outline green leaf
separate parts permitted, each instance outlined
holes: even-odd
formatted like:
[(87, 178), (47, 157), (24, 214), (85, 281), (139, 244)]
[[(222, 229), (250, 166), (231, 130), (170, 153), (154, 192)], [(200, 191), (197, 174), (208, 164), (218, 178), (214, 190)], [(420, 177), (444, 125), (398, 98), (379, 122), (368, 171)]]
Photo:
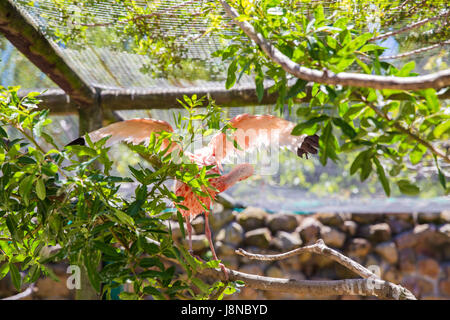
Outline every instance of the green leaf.
[(119, 295), (120, 299), (123, 300), (138, 300), (139, 298), (139, 296), (137, 294), (129, 292), (121, 292)]
[(290, 88), (286, 96), (286, 99), (288, 99), (296, 97), (300, 92), (304, 91), (305, 87), (306, 87), (307, 81), (300, 79), (298, 79), (295, 84), (291, 87)]
[(436, 168), (437, 168), (439, 181), (445, 191), (446, 189), (446, 178), (444, 174), (442, 172), (440, 168), (438, 163), (437, 156), (435, 155), (433, 155), (434, 157)]
[(377, 169), (377, 174), (379, 178), (383, 188), (387, 196), (390, 196), (390, 185), (385, 173), (385, 171), (383, 167), (379, 161), (375, 156), (373, 159)]
[(305, 129), (310, 127), (317, 123), (322, 122), (328, 119), (329, 118), (327, 115), (323, 115), (321, 116), (315, 117), (307, 121), (296, 125), (293, 129), (291, 133), (293, 135), (301, 135)]
[(122, 256), (118, 251), (117, 253), (117, 249), (101, 241), (96, 240), (95, 242), (94, 240), (94, 247), (98, 249), (104, 253), (105, 254), (113, 257), (116, 256)]
[(225, 86), (227, 90), (231, 88), (235, 84), (236, 80), (237, 63), (238, 61), (236, 58), (230, 65), (228, 68), (227, 77), (226, 81)]
[(192, 278), (192, 283), (200, 289), (203, 293), (208, 294), (209, 292), (209, 285), (208, 285), (198, 278)]
[(403, 77), (405, 77), (409, 75), (412, 70), (414, 70), (415, 66), (415, 62), (416, 61), (412, 60), (405, 64), (404, 64), (400, 71), (398, 72), (396, 76)]
[(31, 175), (29, 176), (28, 176), (23, 179), (22, 180), (19, 185), (19, 193), (23, 199), (26, 205), (27, 203), (28, 205), (28, 197), (32, 187), (34, 178), (36, 178), (35, 177)]
[(433, 133), (436, 138), (440, 138), (444, 133), (450, 131), (450, 120), (448, 120), (441, 123), (437, 126), (435, 128), (433, 131)]
[(157, 296), (163, 297), (162, 296), (161, 292), (160, 292), (155, 288), (150, 286), (146, 286), (143, 290), (144, 293), (148, 295)]
[(17, 291), (20, 291), (22, 283), (22, 281), (20, 273), (18, 269), (15, 265), (15, 264), (10, 262), (9, 265), (10, 273), (13, 284)]
[(402, 193), (408, 195), (416, 195), (420, 193), (420, 188), (412, 184), (407, 180), (400, 180), (396, 182), (396, 183)]
[(184, 238), (186, 237), (185, 232), (184, 226), (184, 222), (182, 214), (178, 211), (177, 212), (177, 218), (180, 228), (182, 235), (183, 239)]
[(360, 178), (361, 182), (365, 181), (369, 176), (373, 169), (372, 164), (372, 158), (368, 156), (362, 164), (360, 174)]
[(349, 138), (353, 139), (357, 134), (353, 127), (348, 124), (347, 122), (340, 118), (333, 118), (333, 123), (337, 126), (341, 128), (345, 135), (346, 134)]
[(40, 200), (44, 200), (46, 197), (46, 190), (43, 179), (41, 176), (36, 182), (36, 193), (38, 197)]
[(134, 222), (133, 218), (124, 212), (120, 210), (116, 209), (114, 209), (114, 216), (117, 217), (120, 222), (128, 225), (134, 227)]
[(4, 264), (0, 265), (0, 280), (4, 278), (6, 276), (10, 269), (9, 263), (2, 263)]
[(27, 282), (29, 283), (33, 283), (37, 281), (41, 273), (41, 271), (39, 265), (33, 265), (28, 273)]
[(162, 271), (164, 270), (164, 266), (162, 263), (159, 258), (153, 257), (154, 258), (145, 257), (139, 262), (139, 266), (144, 267), (142, 268), (147, 268), (151, 267), (156, 266)]

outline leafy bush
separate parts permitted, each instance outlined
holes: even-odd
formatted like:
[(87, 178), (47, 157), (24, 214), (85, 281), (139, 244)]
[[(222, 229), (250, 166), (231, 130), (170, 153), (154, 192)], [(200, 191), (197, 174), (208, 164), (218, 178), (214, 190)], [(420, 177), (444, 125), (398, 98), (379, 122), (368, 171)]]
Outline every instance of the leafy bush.
[[(220, 298), (235, 291), (236, 283), (217, 282), (211, 285), (204, 283), (198, 276), (198, 272), (205, 268), (217, 268), (218, 261), (205, 262), (192, 257), (183, 246), (174, 243), (168, 223), (163, 223), (172, 217), (173, 212), (165, 210), (168, 202), (181, 201), (164, 183), (174, 178), (187, 184), (198, 194), (202, 194), (200, 186), (208, 184), (206, 172), (189, 163), (176, 163), (161, 147), (162, 141), (170, 135), (151, 136), (149, 145), (129, 146), (153, 162), (153, 169), (130, 167), (134, 179), (110, 176), (111, 162), (104, 147), (107, 137), (95, 143), (88, 140), (88, 146), (72, 146), (61, 148), (55, 145), (51, 137), (45, 133), (45, 128), (51, 121), (47, 118), (48, 110), (39, 110), (37, 94), (33, 93), (21, 99), (17, 95), (17, 88), (0, 89), (0, 164), (2, 173), (0, 179), (1, 196), (0, 207), (0, 279), (10, 273), (15, 288), (19, 291), (24, 283), (35, 283), (41, 275), (55, 277), (47, 265), (52, 262), (63, 261), (82, 267), (95, 291), (107, 298), (111, 298), (111, 290), (130, 281), (134, 290), (120, 293), (121, 299), (142, 299), (148, 295), (156, 299), (190, 298), (201, 299), (209, 297)], [(122, 198), (118, 191), (121, 183), (138, 181), (133, 200)], [(10, 139), (6, 127), (13, 127), (22, 138)], [(191, 108), (191, 117), (195, 116), (202, 121), (210, 121), (208, 114), (201, 117)], [(178, 220), (184, 237), (183, 216), (178, 212)], [(43, 141), (54, 148), (46, 152), (42, 146)], [(195, 98), (186, 100), (187, 105), (195, 104)], [(174, 266), (180, 266), (182, 273)], [(22, 280), (21, 271), (26, 275)]]

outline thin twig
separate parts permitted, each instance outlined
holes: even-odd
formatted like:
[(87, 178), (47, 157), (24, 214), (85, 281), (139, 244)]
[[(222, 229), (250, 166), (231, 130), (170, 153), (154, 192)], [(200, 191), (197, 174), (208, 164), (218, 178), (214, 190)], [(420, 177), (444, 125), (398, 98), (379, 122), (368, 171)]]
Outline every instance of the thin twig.
[(390, 122), (394, 122), (392, 124), (396, 129), (409, 136), (413, 139), (427, 148), (433, 154), (443, 159), (445, 162), (450, 163), (450, 157), (445, 154), (441, 151), (436, 148), (429, 142), (425, 140), (415, 133), (409, 128), (405, 128), (404, 126), (390, 118), (390, 117), (377, 107), (373, 103), (368, 101), (362, 94), (360, 97), (362, 101), (363, 101), (379, 116)]
[(384, 39), (398, 34), (403, 33), (412, 29), (417, 28), (423, 25), (440, 19), (449, 15), (450, 11), (447, 11), (439, 15), (421, 20), (417, 22), (410, 24), (404, 27), (394, 31), (379, 35), (368, 40), (371, 41), (371, 42)]
[(425, 52), (430, 50), (448, 45), (450, 45), (450, 40), (446, 40), (446, 41), (435, 44), (427, 47), (421, 48), (403, 53), (402, 54), (387, 56), (380, 56), (379, 59), (382, 60), (390, 60), (408, 57), (417, 54)]

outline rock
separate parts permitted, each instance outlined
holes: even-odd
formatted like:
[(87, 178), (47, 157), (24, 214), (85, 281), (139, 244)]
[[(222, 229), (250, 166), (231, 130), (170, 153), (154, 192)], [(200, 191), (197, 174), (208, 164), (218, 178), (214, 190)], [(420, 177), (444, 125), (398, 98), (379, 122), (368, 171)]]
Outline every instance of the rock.
[(450, 297), (450, 278), (448, 278), (441, 280), (439, 283), (439, 289), (440, 293), (448, 297)]
[(276, 265), (272, 265), (267, 268), (266, 273), (265, 271), (266, 276), (276, 278), (284, 278), (285, 276), (285, 275), (281, 269), (277, 266)]
[(450, 239), (450, 223), (445, 223), (447, 224), (444, 224), (440, 226), (439, 225), (438, 232), (444, 235), (448, 238)]
[(256, 289), (254, 289), (249, 287), (245, 287), (241, 289), (240, 295), (240, 299), (249, 300), (261, 300), (262, 298), (262, 293)]
[(219, 255), (219, 258), (225, 266), (232, 269), (237, 270), (239, 266), (239, 258), (236, 256), (225, 256), (223, 257)]
[(229, 256), (234, 256), (235, 254), (235, 250), (238, 248), (234, 245), (229, 243), (225, 243), (221, 241), (216, 241), (215, 246), (216, 251), (218, 256), (222, 257), (221, 258)]
[(444, 223), (450, 223), (450, 210), (445, 210), (440, 213), (440, 220)]
[(292, 257), (278, 261), (279, 265), (285, 274), (293, 271), (297, 271), (300, 270), (301, 266), (300, 261), (298, 256), (292, 256)]
[(383, 215), (381, 214), (361, 213), (352, 214), (352, 220), (360, 224), (371, 224), (381, 220), (383, 217)]
[(320, 230), (323, 225), (318, 221), (311, 217), (306, 217), (308, 218), (303, 219), (301, 223), (297, 229), (296, 230), (300, 235), (304, 243), (308, 245), (314, 243), (319, 239), (320, 235)]
[(214, 205), (219, 205), (223, 208), (229, 209), (240, 208), (244, 208), (244, 206), (232, 197), (226, 193), (222, 192), (216, 196), (216, 201)]
[(74, 295), (75, 290), (69, 290), (67, 286), (67, 279), (69, 275), (68, 275), (58, 277), (60, 281), (58, 282), (48, 277), (38, 279), (36, 283), (37, 290), (34, 294), (37, 298), (42, 299), (50, 300), (61, 299), (69, 299)]
[[(202, 234), (200, 235), (192, 235), (192, 249), (194, 252), (198, 252), (202, 251), (207, 248), (209, 248), (209, 243), (207, 238), (206, 235)], [(183, 239), (183, 242), (187, 249), (188, 247), (188, 238), (186, 235), (186, 239)]]
[(247, 231), (244, 236), (244, 241), (246, 245), (252, 246), (256, 246), (262, 248), (268, 248), (271, 240), (271, 234), (269, 229), (267, 228), (259, 228), (249, 231)]
[(418, 294), (416, 295), (423, 297), (423, 296), (432, 294), (434, 291), (434, 284), (431, 282), (425, 279), (421, 278), (416, 278), (415, 281), (415, 288), (417, 288)]
[(381, 276), (382, 272), (381, 267), (381, 260), (377, 255), (370, 253), (366, 256), (365, 264), (364, 262), (365, 267), (369, 269), (371, 271), (379, 276)]
[(348, 221), (344, 221), (343, 226), (342, 224), (341, 230), (349, 234), (350, 236), (354, 236), (356, 233), (358, 226), (356, 222), (349, 220)]
[(272, 232), (275, 233), (278, 231), (284, 231), (291, 232), (293, 231), (297, 228), (298, 224), (298, 220), (296, 215), (295, 214), (283, 213), (276, 213), (278, 214), (273, 214), (269, 215), (267, 221), (267, 225)]
[(443, 243), (447, 237), (444, 234), (437, 232), (435, 225), (431, 224), (424, 224), (415, 226), (413, 230), (404, 232), (396, 236), (395, 240), (396, 244), (399, 249), (415, 247), (419, 243), (425, 243), (423, 242), (432, 243), (438, 245)]
[(399, 267), (401, 272), (404, 273), (412, 273), (416, 271), (416, 255), (413, 249), (411, 248), (406, 248), (399, 250)]
[(251, 207), (247, 207), (245, 210), (238, 214), (236, 218), (237, 218), (238, 223), (243, 227), (245, 231), (251, 230), (264, 227), (265, 225), (265, 221), (268, 215), (269, 214), (265, 211), (259, 208)]
[(363, 226), (359, 232), (359, 236), (366, 238), (373, 242), (377, 242), (375, 243), (386, 241), (390, 239), (391, 237), (391, 230), (388, 224), (386, 223), (377, 223), (379, 224), (367, 225)]
[[(172, 237), (175, 241), (179, 241), (182, 240), (182, 233), (178, 221), (166, 220), (163, 221), (163, 222), (168, 228), (170, 224), (170, 228), (172, 232)], [(184, 222), (184, 228), (186, 231), (186, 225)], [(187, 234), (187, 231), (186, 232)]]
[(387, 221), (387, 223), (389, 226), (393, 234), (398, 234), (404, 231), (406, 231), (412, 229), (414, 226), (412, 222), (408, 222), (400, 219), (396, 219), (395, 217), (389, 217)]
[(238, 213), (235, 211), (229, 210), (231, 209), (217, 210), (219, 209), (216, 204), (214, 204), (212, 212), (208, 217), (209, 223), (212, 230), (217, 231), (225, 225), (234, 220)]
[(363, 238), (353, 238), (350, 242), (348, 246), (347, 251), (348, 255), (354, 257), (360, 257), (360, 258), (364, 257), (369, 253), (371, 249), (371, 245), (369, 241)]
[(292, 250), (301, 246), (302, 245), (302, 241), (298, 233), (291, 233), (283, 231), (278, 231), (276, 235), (272, 240), (272, 243), (276, 249), (282, 252), (286, 252)]
[(196, 234), (204, 233), (205, 229), (205, 220), (203, 216), (204, 215), (199, 215), (195, 217), (191, 222), (192, 227)]
[(250, 274), (255, 275), (263, 276), (264, 274), (264, 273), (261, 267), (261, 264), (251, 263), (253, 264), (248, 264), (240, 267), (239, 270), (241, 272)]
[(419, 260), (418, 265), (418, 270), (420, 274), (426, 276), (436, 279), (439, 277), (440, 269), (439, 263), (434, 259), (430, 258), (427, 258)]
[(377, 254), (386, 261), (391, 264), (394, 264), (398, 262), (398, 254), (396, 246), (394, 242), (392, 241), (386, 241), (388, 242), (383, 242), (376, 245), (374, 249)]
[(238, 245), (243, 241), (244, 237), (244, 231), (241, 225), (236, 222), (232, 222), (229, 224), (224, 228), (220, 229), (221, 230), (217, 233), (216, 240), (217, 241), (219, 241), (229, 243), (234, 245)]
[(320, 235), (326, 245), (336, 248), (340, 248), (344, 245), (346, 238), (346, 237), (345, 233), (341, 232), (334, 228), (327, 226), (322, 226), (320, 230)]
[(402, 276), (398, 269), (392, 266), (389, 266), (384, 272), (382, 278), (387, 281), (397, 284), (398, 284), (401, 282)]
[(419, 224), (435, 223), (439, 223), (441, 214), (440, 212), (426, 212), (422, 213), (418, 213), (417, 220)]
[(406, 222), (412, 224), (414, 224), (414, 218), (413, 214), (409, 213), (388, 213), (384, 215), (386, 216), (388, 220), (396, 220)]
[(317, 213), (313, 216), (324, 225), (335, 226), (337, 227), (342, 225), (346, 220), (350, 220), (351, 218), (351, 214), (339, 213), (329, 213), (323, 212), (325, 213)]

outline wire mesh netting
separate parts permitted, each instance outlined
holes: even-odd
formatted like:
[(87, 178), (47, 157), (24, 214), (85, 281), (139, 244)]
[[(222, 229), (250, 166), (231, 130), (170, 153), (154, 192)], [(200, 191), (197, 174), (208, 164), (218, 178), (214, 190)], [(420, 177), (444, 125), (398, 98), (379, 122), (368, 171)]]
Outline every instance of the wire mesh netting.
[[(220, 59), (213, 56), (214, 52), (227, 44), (212, 34), (202, 36), (208, 28), (207, 21), (198, 14), (207, 1), (160, 0), (156, 1), (141, 1), (142, 6), (151, 5), (154, 12), (147, 22), (152, 23), (154, 30), (173, 40), (183, 59), (182, 68), (167, 76), (154, 75), (147, 67), (156, 62), (151, 58), (136, 52), (133, 42), (123, 31), (126, 26), (126, 11), (118, 1), (92, 1), (89, 8), (73, 7), (63, 9), (55, 7), (54, 1), (44, 0), (37, 1), (15, 0), (20, 9), (54, 44), (57, 51), (88, 86), (103, 89), (118, 89), (137, 90), (144, 89), (148, 92), (164, 92), (177, 91), (181, 88), (205, 88), (225, 91), (226, 65)], [(228, 192), (244, 204), (264, 207), (273, 211), (280, 210), (304, 211), (337, 209), (352, 211), (401, 210), (438, 210), (442, 207), (450, 206), (448, 196), (420, 202), (410, 199), (398, 202), (386, 200), (378, 181), (370, 181), (364, 184), (357, 182), (358, 178), (346, 176), (348, 163), (354, 155), (337, 164), (329, 163), (324, 167), (315, 159), (300, 162), (289, 155), (281, 155), (279, 174), (272, 176), (257, 176), (252, 180), (237, 185)], [(0, 73), (2, 86), (19, 85), (27, 89), (57, 87), (52, 81), (29, 62), (3, 38), (0, 55), (1, 60)], [(415, 55), (416, 66), (414, 71), (423, 74), (446, 68), (450, 63), (450, 54), (447, 46), (440, 46), (431, 50)], [(55, 116), (51, 130), (61, 146), (75, 138), (78, 133), (78, 119), (74, 116)], [(422, 47), (424, 35), (418, 33), (416, 42), (408, 42), (408, 47), (403, 43), (405, 35), (400, 34), (377, 43), (388, 48), (383, 55), (390, 56)], [(79, 41), (75, 38), (66, 44), (58, 40), (57, 33), (70, 31), (61, 12), (68, 12), (77, 24), (85, 24), (88, 29), (87, 41)], [(151, 117), (171, 122), (173, 113), (180, 110), (120, 111), (120, 116), (126, 119), (138, 117)], [(440, 195), (433, 186), (437, 180), (436, 173), (427, 170), (426, 166), (417, 169), (427, 191), (420, 195), (425, 198), (432, 198)], [(117, 174), (128, 175), (127, 164), (136, 164), (136, 159), (122, 147), (117, 147), (113, 152), (117, 166)], [(228, 117), (247, 112), (254, 114), (268, 113), (272, 112), (271, 106), (236, 107), (228, 110)], [(253, 86), (253, 78), (244, 74), (236, 86), (244, 87)], [(411, 22), (408, 18), (380, 32), (394, 31)], [(409, 61), (408, 57), (388, 60), (397, 66)], [(87, 11), (92, 19), (85, 21), (80, 13)], [(301, 9), (308, 11), (309, 7), (306, 2)], [(340, 10), (350, 10), (344, 3)], [(376, 20), (371, 27), (378, 28)], [(291, 116), (292, 121), (302, 120)], [(435, 23), (444, 25), (442, 20)]]

